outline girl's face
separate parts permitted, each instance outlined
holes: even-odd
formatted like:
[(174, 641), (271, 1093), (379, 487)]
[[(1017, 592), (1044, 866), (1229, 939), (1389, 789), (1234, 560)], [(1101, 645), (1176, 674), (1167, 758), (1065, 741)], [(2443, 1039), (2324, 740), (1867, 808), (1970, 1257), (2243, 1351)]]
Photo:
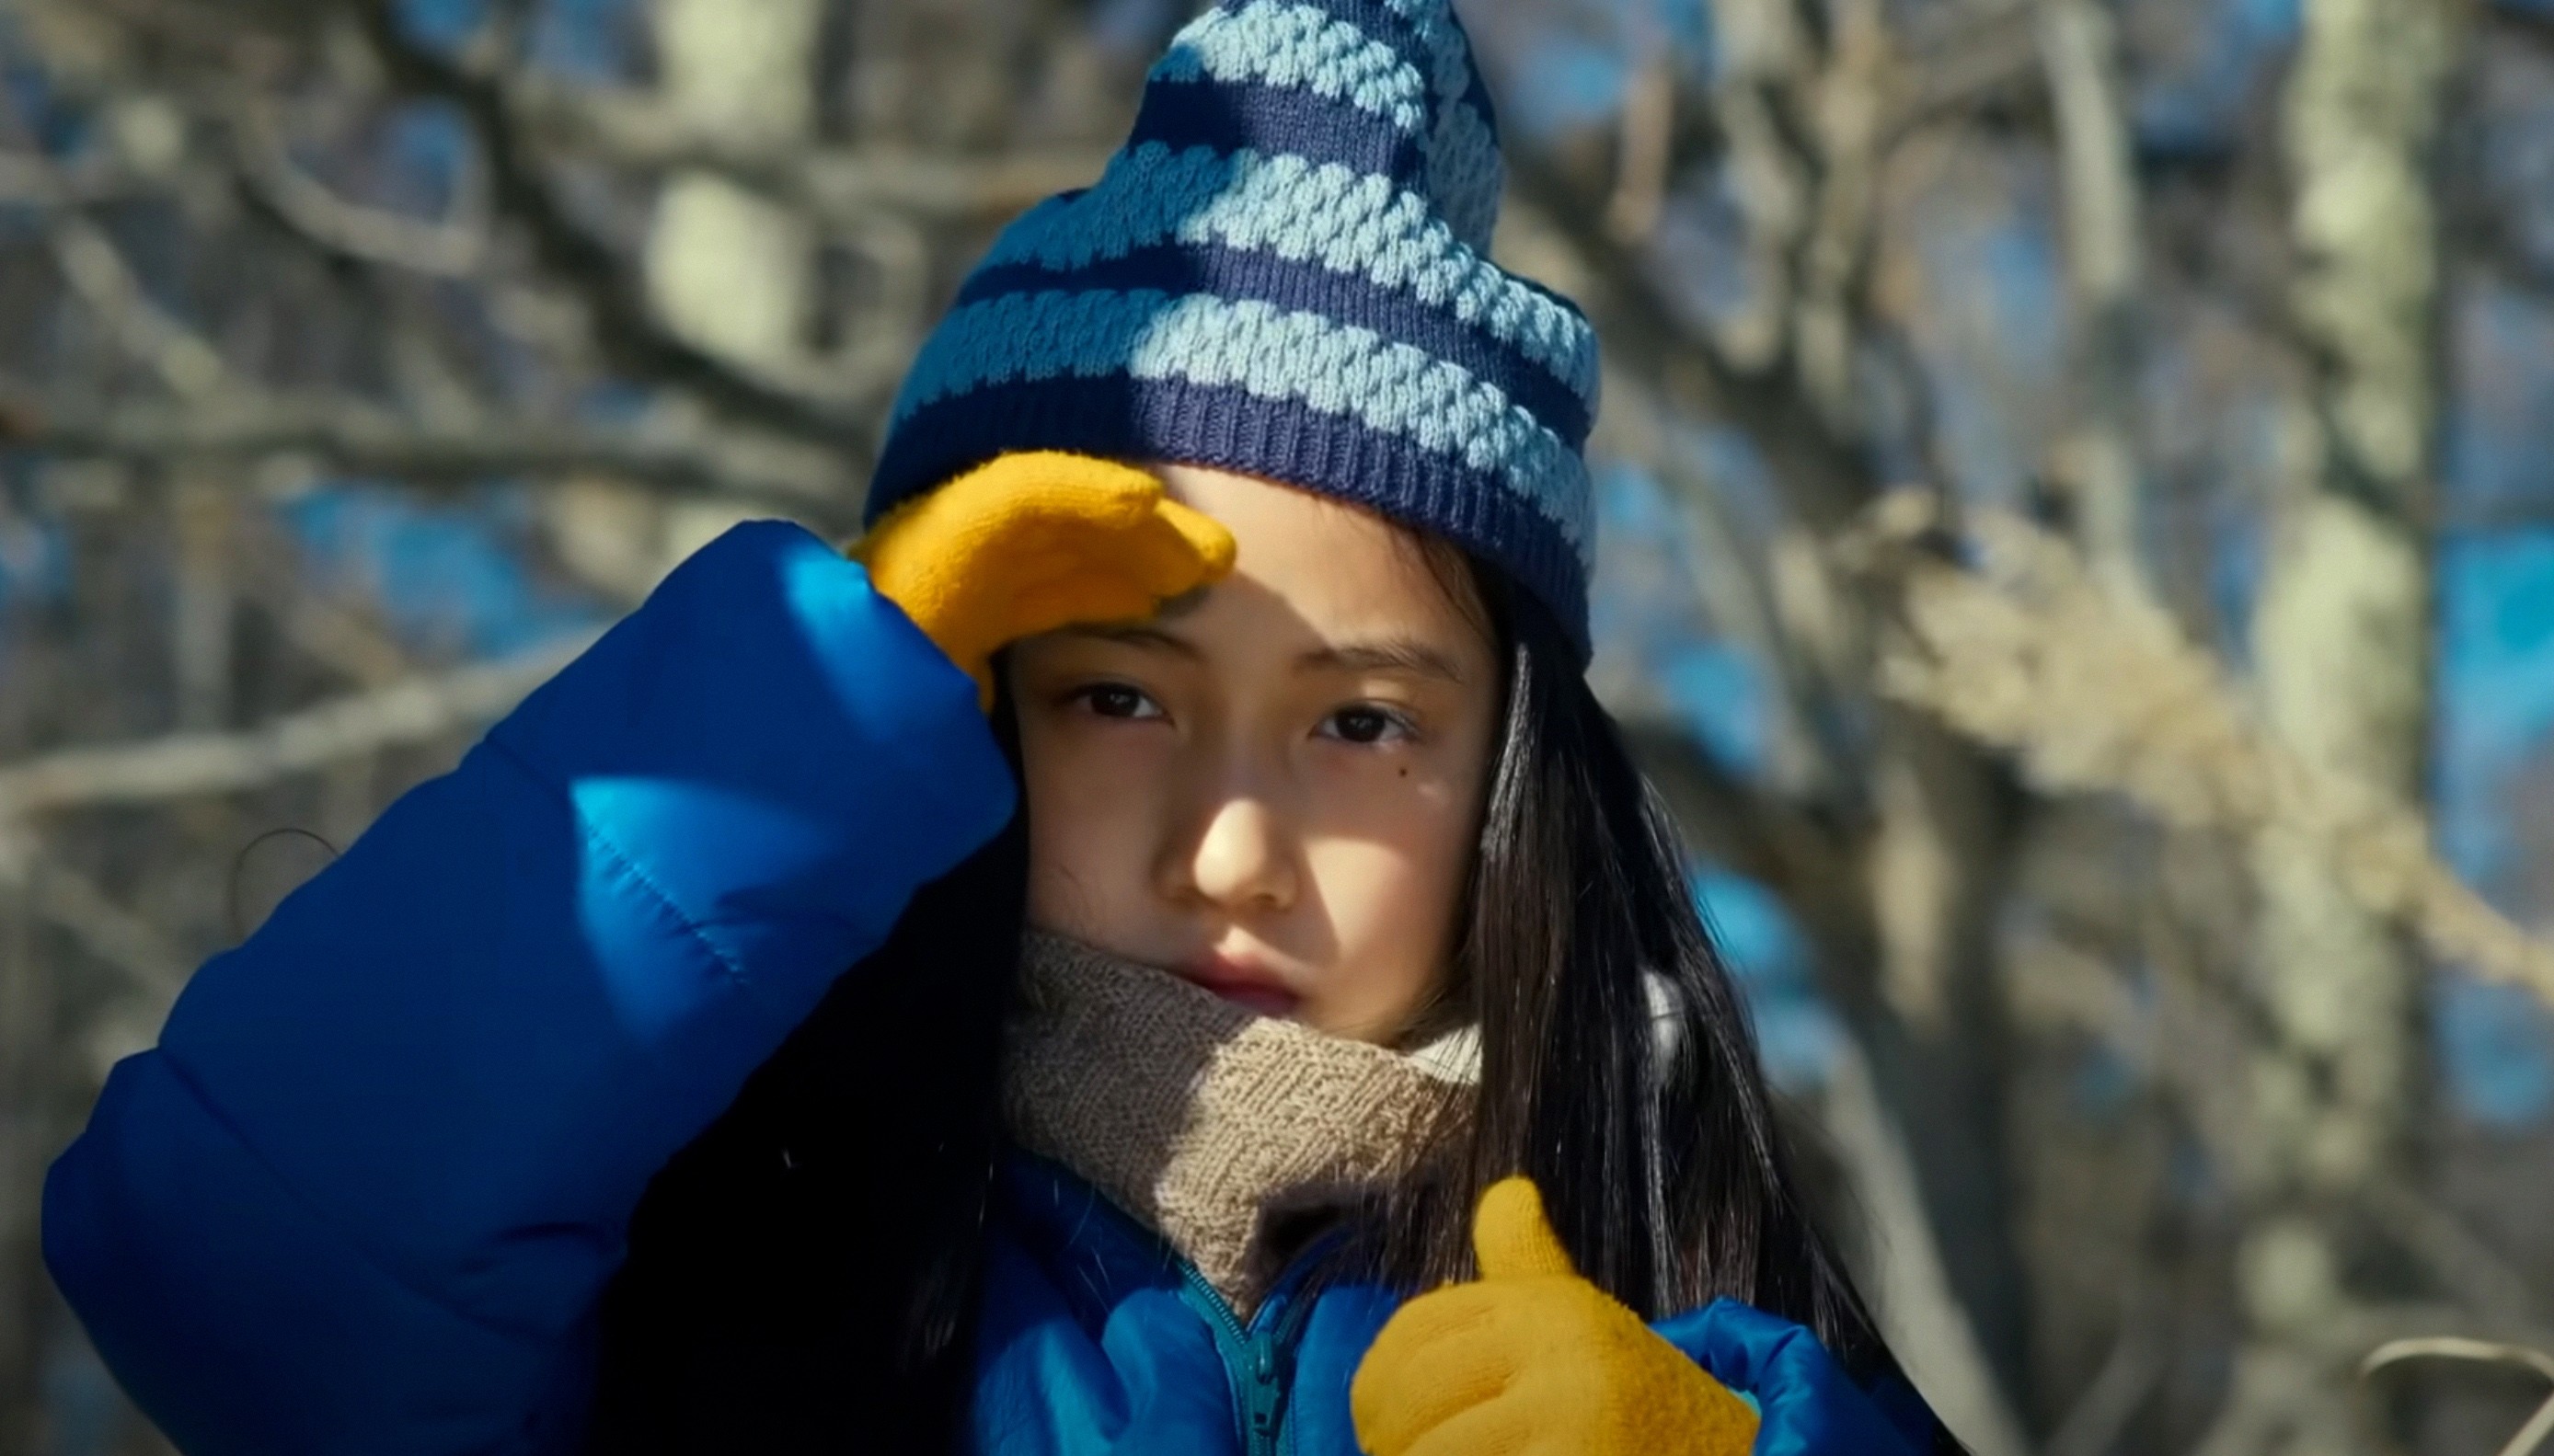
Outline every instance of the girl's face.
[(1444, 975), (1453, 946), (1457, 906), (1471, 869), (1501, 683), (1477, 605), (1452, 599), (1416, 538), (1379, 517), (1305, 492), (1214, 469), (1159, 467), (1171, 495), (1227, 525), (1239, 545), (1233, 575), (1139, 625), (1069, 629), (1021, 642), (1010, 658), (1031, 828), (1029, 922), (1135, 961), (1163, 967), (1248, 1006), (1334, 1034), (1383, 1043), (1400, 1034)]

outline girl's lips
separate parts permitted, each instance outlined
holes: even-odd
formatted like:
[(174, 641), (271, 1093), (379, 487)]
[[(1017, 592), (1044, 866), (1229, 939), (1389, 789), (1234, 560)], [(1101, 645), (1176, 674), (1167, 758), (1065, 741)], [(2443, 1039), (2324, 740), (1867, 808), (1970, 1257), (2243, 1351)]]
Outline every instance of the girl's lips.
[(1178, 974), (1205, 989), (1265, 1016), (1281, 1018), (1292, 1014), (1302, 999), (1267, 968), (1211, 954), (1178, 967)]

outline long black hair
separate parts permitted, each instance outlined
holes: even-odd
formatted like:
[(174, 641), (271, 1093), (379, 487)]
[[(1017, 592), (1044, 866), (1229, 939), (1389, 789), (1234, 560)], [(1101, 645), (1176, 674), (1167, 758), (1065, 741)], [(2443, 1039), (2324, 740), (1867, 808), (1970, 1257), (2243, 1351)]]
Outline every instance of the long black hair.
[[(1472, 1114), (1405, 1186), (1362, 1215), (1362, 1271), (1415, 1289), (1470, 1273), (1469, 1218), (1479, 1191), (1518, 1172), (1537, 1180), (1558, 1233), (1583, 1275), (1648, 1318), (1727, 1294), (1806, 1325), (1859, 1377), (1892, 1367), (1871, 1319), (1796, 1188), (1741, 1002), (1698, 915), (1671, 824), (1548, 612), (1489, 568), (1472, 565), (1450, 584), (1481, 609), (1505, 655), (1504, 705), (1447, 1012), (1478, 1025), (1481, 1086)], [(1026, 873), (1025, 827), (1016, 821), (993, 842), (915, 897), (888, 943), (849, 975), (751, 1081), (732, 1109), (653, 1180), (633, 1224), (631, 1258), (606, 1299), (593, 1449), (600, 1452), (948, 1450), (963, 1417), (989, 1178), (1001, 1149), (996, 1089), (999, 1032), (1015, 971)]]
[(1489, 1183), (1521, 1172), (1537, 1181), (1556, 1231), (1582, 1275), (1649, 1319), (1727, 1295), (1805, 1324), (1851, 1369), (1867, 1377), (1893, 1365), (1873, 1322), (1794, 1180), (1743, 1004), (1699, 915), (1673, 823), (1548, 612), (1477, 564), (1468, 577), (1507, 652), (1505, 702), (1450, 998), (1480, 1036), (1480, 1091), (1467, 1127), (1383, 1207), (1372, 1262), (1393, 1281), (1413, 1289), (1471, 1275), (1470, 1212)]

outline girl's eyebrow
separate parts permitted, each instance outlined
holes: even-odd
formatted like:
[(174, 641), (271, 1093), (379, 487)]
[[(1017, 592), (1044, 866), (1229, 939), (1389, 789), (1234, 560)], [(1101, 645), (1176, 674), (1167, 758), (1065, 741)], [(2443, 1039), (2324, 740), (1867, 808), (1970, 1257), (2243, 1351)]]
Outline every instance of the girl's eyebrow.
[(1166, 649), (1194, 660), (1203, 655), (1195, 645), (1159, 624), (1188, 615), (1202, 605), (1207, 590), (1202, 588), (1159, 603), (1152, 620), (1118, 623), (1077, 623), (1062, 629), (1062, 634), (1100, 639), (1140, 648)]
[(1387, 671), (1438, 679), (1459, 687), (1465, 682), (1464, 675), (1450, 656), (1423, 642), (1407, 638), (1395, 638), (1366, 642), (1352, 642), (1327, 646), (1303, 653), (1296, 661), (1299, 671)]
[(1096, 624), (1084, 623), (1065, 627), (1062, 634), (1099, 639), (1132, 647), (1165, 650), (1193, 660), (1204, 656), (1196, 645), (1172, 632), (1150, 623)]
[[(1451, 656), (1416, 638), (1386, 638), (1370, 641), (1330, 644), (1300, 653), (1295, 665), (1298, 672), (1395, 672), (1463, 685), (1467, 679)], [(1140, 649), (1164, 650), (1194, 661), (1205, 655), (1196, 644), (1154, 622), (1114, 624), (1078, 624), (1064, 629), (1066, 634), (1107, 641)]]

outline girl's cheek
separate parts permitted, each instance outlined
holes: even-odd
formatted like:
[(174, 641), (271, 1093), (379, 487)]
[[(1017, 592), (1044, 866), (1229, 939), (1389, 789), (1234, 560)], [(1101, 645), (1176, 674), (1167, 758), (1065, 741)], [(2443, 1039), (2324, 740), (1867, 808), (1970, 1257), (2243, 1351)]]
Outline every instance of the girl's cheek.
[(1319, 822), (1394, 846), (1406, 855), (1436, 857), (1444, 852), (1443, 840), (1449, 836), (1467, 838), (1473, 793), (1467, 789), (1465, 776), (1451, 772), (1436, 755), (1420, 752), (1384, 753), (1333, 766), (1316, 788)]
[(1128, 940), (1125, 922), (1130, 902), (1141, 896), (1143, 859), (1122, 807), (1113, 814), (1104, 800), (1085, 800), (1079, 790), (1066, 793), (1058, 803), (1032, 803), (1028, 918), (1034, 926), (1140, 958), (1140, 946)]
[(1381, 1041), (1396, 1037), (1433, 988), (1451, 951), (1455, 912), (1476, 848), (1471, 815), (1458, 788), (1414, 770), (1407, 781), (1396, 771), (1324, 816), (1329, 831), (1317, 836), (1309, 856), (1338, 951), (1319, 1005), (1308, 1007), (1309, 1019), (1326, 1032)]
[(1149, 950), (1146, 922), (1162, 757), (1153, 734), (1112, 723), (1044, 723), (1022, 735), (1031, 838), (1028, 915), (1033, 924), (1141, 960)]

